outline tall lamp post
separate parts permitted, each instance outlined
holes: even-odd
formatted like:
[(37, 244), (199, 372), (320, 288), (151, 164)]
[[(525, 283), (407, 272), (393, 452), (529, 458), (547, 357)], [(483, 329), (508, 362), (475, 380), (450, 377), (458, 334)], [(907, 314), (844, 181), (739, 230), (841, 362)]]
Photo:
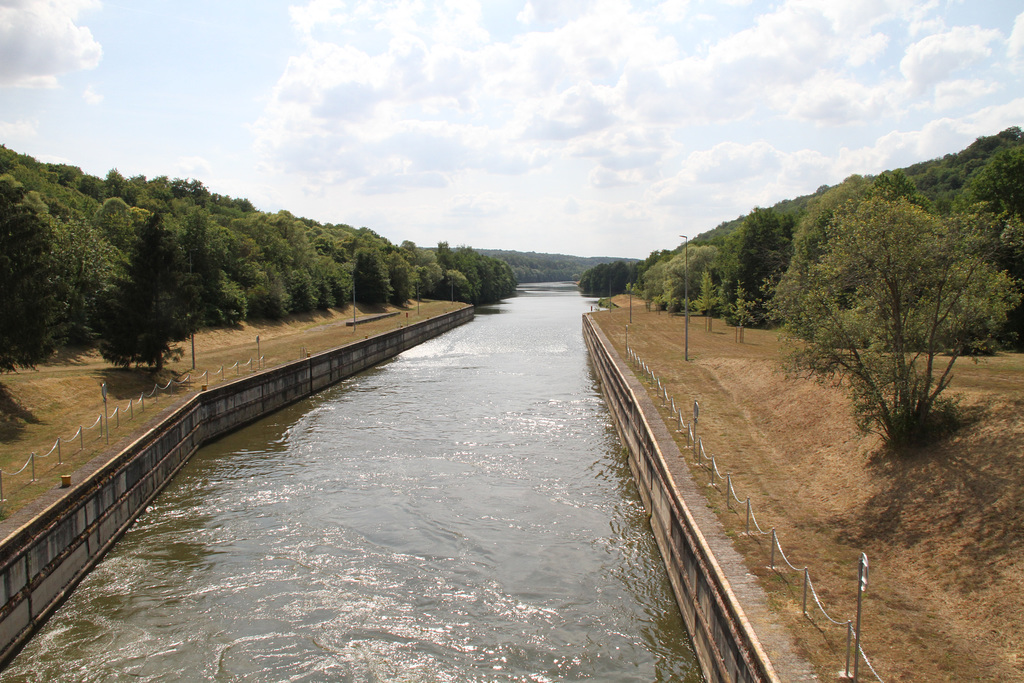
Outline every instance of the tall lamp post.
[(689, 319), (688, 296), (688, 238), (684, 235), (680, 235), (684, 240), (684, 309), (685, 313), (684, 338), (684, 361), (688, 361), (688, 333)]

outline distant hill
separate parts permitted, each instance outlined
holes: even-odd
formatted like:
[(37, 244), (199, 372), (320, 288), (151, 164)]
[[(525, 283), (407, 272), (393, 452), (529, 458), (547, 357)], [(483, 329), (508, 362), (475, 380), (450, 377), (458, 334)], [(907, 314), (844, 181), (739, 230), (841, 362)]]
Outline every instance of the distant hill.
[(475, 249), (479, 253), (503, 261), (511, 267), (519, 283), (571, 281), (578, 281), (583, 272), (598, 265), (621, 261), (631, 262), (637, 260), (612, 257), (582, 257), (569, 255), (482, 249)]
[[(957, 196), (975, 174), (996, 154), (1006, 149), (1024, 145), (1024, 134), (1020, 127), (1013, 126), (995, 135), (979, 137), (964, 150), (938, 158), (913, 164), (900, 170), (916, 185), (918, 191), (928, 199), (939, 213), (949, 213)], [(810, 200), (831, 188), (827, 185), (822, 185), (814, 193), (780, 201), (771, 207), (776, 213), (798, 215)], [(694, 240), (710, 240), (730, 234), (742, 224), (748, 215), (741, 215), (697, 236)]]

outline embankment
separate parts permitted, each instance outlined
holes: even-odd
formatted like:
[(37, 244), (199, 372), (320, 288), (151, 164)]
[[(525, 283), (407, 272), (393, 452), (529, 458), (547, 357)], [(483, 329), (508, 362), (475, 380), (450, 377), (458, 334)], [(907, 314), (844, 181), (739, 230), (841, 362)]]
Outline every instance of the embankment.
[(52, 502), (36, 514), (20, 513), (0, 524), (0, 653), (0, 667), (7, 663), (127, 529), (200, 446), (468, 321), (473, 318), (474, 309), (469, 307), (325, 352), (195, 394), (120, 452), (96, 460), (74, 473), (71, 488), (49, 492)]
[(691, 478), (677, 446), (645, 390), (611, 346), (601, 329), (586, 314), (583, 319), (584, 337), (620, 437), (629, 452), (629, 464), (639, 488), (679, 606), (707, 680), (717, 683), (814, 679), (808, 665), (793, 655), (787, 635), (765, 622), (768, 638), (756, 633), (748, 616), (752, 609), (760, 616), (766, 614), (764, 595), (750, 577), (742, 561), (729, 542), (718, 520), (706, 509), (706, 500)]

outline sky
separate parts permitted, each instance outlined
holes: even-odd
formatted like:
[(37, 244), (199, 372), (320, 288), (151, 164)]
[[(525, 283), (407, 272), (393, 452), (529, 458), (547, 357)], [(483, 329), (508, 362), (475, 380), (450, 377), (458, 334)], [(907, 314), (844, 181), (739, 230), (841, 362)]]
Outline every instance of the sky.
[(851, 174), (873, 174), (959, 151), (981, 136), (1024, 124), (1024, 4), (1018, 0), (782, 0), (774, 3), (743, 0), (393, 0), (389, 1), (141, 0), (0, 0), (0, 144), (47, 162), (70, 163), (101, 177), (115, 167), (125, 176), (197, 178), (215, 193), (248, 198), (257, 208), (372, 229), (392, 241), (593, 256), (644, 257), (751, 211), (840, 182)]

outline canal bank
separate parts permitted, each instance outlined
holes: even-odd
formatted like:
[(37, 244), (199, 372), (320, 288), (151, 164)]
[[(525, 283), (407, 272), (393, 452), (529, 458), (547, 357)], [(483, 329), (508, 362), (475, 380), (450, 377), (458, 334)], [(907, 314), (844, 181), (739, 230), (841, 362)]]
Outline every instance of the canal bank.
[(0, 526), (5, 531), (0, 550), (0, 665), (6, 664), (94, 566), (200, 446), (473, 319), (474, 309), (470, 307), (379, 335), (200, 392), (172, 411), (121, 452), (94, 460), (73, 475), (71, 488), (49, 494), (50, 503), (41, 511), (15, 515)]
[[(808, 665), (793, 654), (789, 637), (768, 618), (765, 596), (752, 579), (715, 516), (708, 511), (704, 495), (690, 477), (677, 446), (645, 390), (589, 315), (583, 317), (584, 338), (601, 381), (601, 387), (620, 437), (629, 454), (631, 468), (651, 518), (651, 526), (658, 543), (680, 609), (708, 681), (794, 681), (815, 679)], [(755, 633), (750, 616), (755, 615), (760, 633)]]

